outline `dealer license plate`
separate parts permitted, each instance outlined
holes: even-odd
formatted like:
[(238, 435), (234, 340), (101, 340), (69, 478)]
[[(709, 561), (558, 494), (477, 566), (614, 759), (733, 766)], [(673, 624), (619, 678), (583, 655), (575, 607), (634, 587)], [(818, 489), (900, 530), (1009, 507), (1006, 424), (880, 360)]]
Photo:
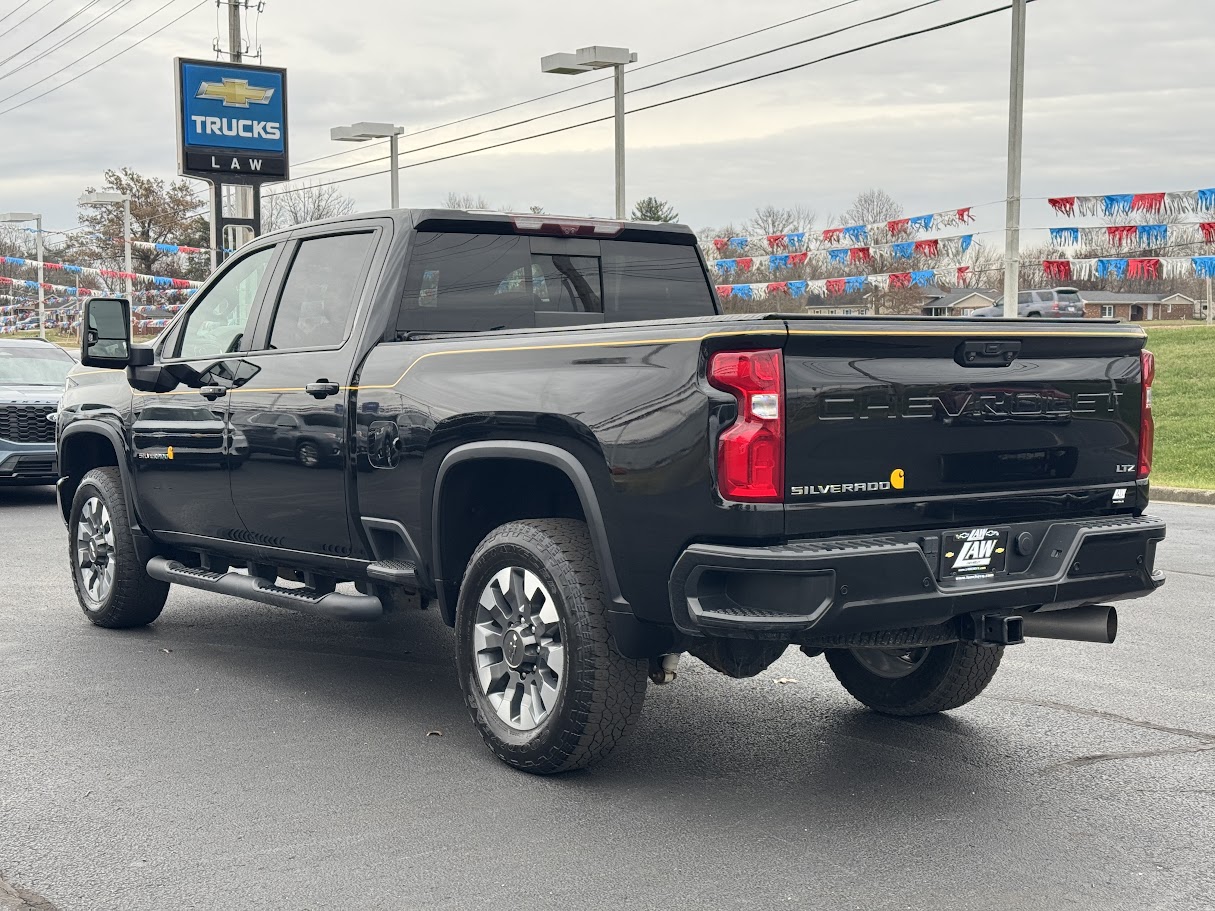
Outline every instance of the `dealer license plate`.
[(1005, 571), (1006, 566), (1009, 529), (1003, 528), (981, 527), (943, 534), (941, 573), (942, 578), (986, 578)]

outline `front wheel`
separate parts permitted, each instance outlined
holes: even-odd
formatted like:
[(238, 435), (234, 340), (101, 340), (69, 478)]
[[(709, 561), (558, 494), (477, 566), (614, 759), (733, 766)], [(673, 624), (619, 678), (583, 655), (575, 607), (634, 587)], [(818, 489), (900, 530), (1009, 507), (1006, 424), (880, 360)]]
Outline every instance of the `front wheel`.
[(320, 467), (321, 461), (321, 454), (318, 445), (312, 441), (303, 441), (297, 446), (296, 453), (296, 458), (299, 463), (305, 467), (312, 468)]
[(457, 662), (460, 681), (472, 718), (490, 749), (501, 760), (526, 772), (549, 774), (585, 767), (605, 757), (634, 725), (640, 713), (647, 685), (648, 663), (622, 657), (610, 640), (598, 567), (585, 523), (572, 520), (545, 519), (507, 523), (489, 534), (472, 555), (460, 591), (457, 610)]
[(150, 578), (139, 560), (129, 524), (125, 494), (118, 468), (104, 467), (91, 470), (84, 476), (73, 498), (69, 522), (69, 554), (78, 601), (89, 620), (96, 625), (109, 628), (127, 628), (147, 625), (159, 617), (167, 598), (170, 584)]
[(1002, 658), (1003, 647), (954, 642), (940, 645), (908, 649), (827, 649), (825, 656), (837, 679), (853, 697), (873, 710), (887, 714), (904, 716), (932, 714), (962, 706), (977, 697), (993, 678)]

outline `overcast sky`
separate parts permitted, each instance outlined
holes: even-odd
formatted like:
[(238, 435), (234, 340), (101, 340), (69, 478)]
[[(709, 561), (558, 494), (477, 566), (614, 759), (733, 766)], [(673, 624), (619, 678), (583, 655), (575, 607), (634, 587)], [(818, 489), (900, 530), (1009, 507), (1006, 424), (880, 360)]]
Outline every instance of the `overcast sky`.
[[(743, 221), (758, 204), (804, 204), (824, 216), (842, 211), (858, 191), (879, 185), (905, 204), (908, 214), (990, 203), (1004, 198), (1010, 16), (1004, 13), (628, 117), (628, 199), (659, 195), (695, 227)], [(383, 154), (380, 149), (332, 143), (329, 127), (363, 119), (406, 124), (406, 150), (607, 95), (611, 84), (577, 87), (598, 77), (545, 75), (538, 70), (541, 55), (592, 44), (626, 45), (639, 54), (639, 66), (836, 4), (843, 0), (679, 0), (402, 2), (398, 0), (267, 0), (255, 31), (267, 64), (288, 68), (294, 176)], [(1191, 189), (1215, 185), (1215, 1), (1204, 0), (1036, 0), (1028, 9), (1024, 195), (1035, 196)], [(63, 73), (0, 103), (1, 112), (109, 58), (105, 65), (40, 99), (0, 116), (0, 210), (41, 210), (50, 229), (74, 226), (76, 196), (111, 166), (172, 178), (176, 170), (172, 58), (213, 56), (218, 11), (208, 1), (167, 30), (113, 60), (129, 44), (191, 8), (193, 0), (32, 0), (1, 25), (0, 62), (0, 100), (71, 63)], [(613, 210), (611, 122), (402, 171), (404, 205), (438, 205), (448, 191), (480, 193), (495, 205), (543, 205), (548, 212), (609, 215)], [(630, 96), (631, 108), (799, 63), (874, 40), (1002, 5), (1005, 0), (940, 0), (916, 12)], [(855, 0), (846, 7), (628, 75), (632, 89), (913, 5), (924, 0)], [(611, 113), (610, 100), (589, 108), (406, 156), (407, 164)], [(386, 206), (389, 178), (384, 174), (342, 184), (361, 210)], [(123, 8), (67, 46), (10, 76), (12, 69), (116, 4)], [(569, 94), (410, 138), (412, 132), (574, 86)], [(1063, 224), (1043, 202), (1028, 201), (1022, 221), (1028, 227)], [(1002, 227), (1003, 205), (976, 208), (980, 231)], [(20, 51), (84, 6), (78, 19), (27, 51)], [(317, 178), (322, 180), (382, 169), (381, 164)], [(348, 155), (309, 165), (305, 160), (347, 149)], [(0, 17), (22, 1), (0, 0)]]

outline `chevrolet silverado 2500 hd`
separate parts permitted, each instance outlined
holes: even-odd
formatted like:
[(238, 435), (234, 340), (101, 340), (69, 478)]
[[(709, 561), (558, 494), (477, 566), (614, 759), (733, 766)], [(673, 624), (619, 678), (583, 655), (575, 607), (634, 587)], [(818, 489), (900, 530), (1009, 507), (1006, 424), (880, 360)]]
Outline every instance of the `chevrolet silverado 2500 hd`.
[(57, 425), (61, 504), (74, 583), (86, 617), (101, 627), (136, 627), (156, 620), (172, 583), (333, 617), (373, 619), (411, 592), (456, 628), (458, 674), (473, 720), (495, 755), (520, 768), (544, 774), (584, 766), (606, 755), (635, 722), (649, 681), (668, 682), (685, 651), (731, 677), (757, 675), (792, 645), (824, 658), (853, 697), (881, 713), (925, 715), (971, 701), (993, 677), (1005, 648), (1033, 635), (1112, 642), (1117, 616), (1108, 602), (1150, 594), (1164, 579), (1152, 566), (1165, 526), (1147, 515), (1153, 361), (1139, 327), (1111, 322), (812, 317), (788, 312), (723, 316), (693, 234), (680, 226), (413, 209), (333, 220), (263, 235), (232, 255), (151, 346), (132, 346), (124, 300), (88, 301), (80, 367), (69, 378)]

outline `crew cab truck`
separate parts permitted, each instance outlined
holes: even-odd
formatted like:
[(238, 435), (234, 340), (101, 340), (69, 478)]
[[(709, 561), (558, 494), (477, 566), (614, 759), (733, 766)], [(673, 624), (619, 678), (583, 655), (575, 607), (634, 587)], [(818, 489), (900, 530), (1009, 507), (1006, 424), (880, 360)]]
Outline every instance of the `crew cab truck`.
[[(969, 702), (993, 677), (1005, 648), (1033, 635), (1112, 642), (1117, 617), (1109, 602), (1148, 594), (1164, 581), (1152, 565), (1165, 525), (1147, 515), (1153, 361), (1140, 328), (1111, 321), (982, 321), (911, 318), (822, 318), (786, 313), (723, 315), (693, 233), (680, 226), (415, 209), (332, 220), (261, 236), (231, 256), (151, 346), (132, 346), (125, 301), (93, 298), (85, 306), (81, 366), (69, 378), (57, 425), (59, 492), (75, 589), (87, 618), (101, 627), (139, 627), (158, 618), (172, 583), (333, 617), (371, 619), (415, 596), (456, 629), (458, 678), (474, 722), (496, 756), (520, 769), (545, 774), (585, 766), (605, 756), (636, 722), (649, 681), (668, 683), (685, 651), (734, 678), (759, 674), (792, 645), (825, 659), (852, 696), (878, 712), (918, 716)], [(301, 455), (292, 434), (315, 441), (324, 429), (324, 458)]]

